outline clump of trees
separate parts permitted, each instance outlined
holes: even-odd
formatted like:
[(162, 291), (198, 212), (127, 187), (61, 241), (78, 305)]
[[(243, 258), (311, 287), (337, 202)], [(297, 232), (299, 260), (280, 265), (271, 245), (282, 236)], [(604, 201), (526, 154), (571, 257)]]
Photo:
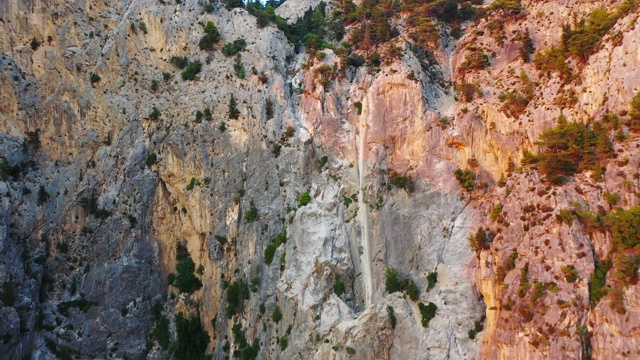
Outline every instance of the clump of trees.
[(204, 28), (204, 34), (199, 43), (199, 48), (202, 50), (211, 50), (215, 47), (213, 46), (218, 43), (220, 39), (220, 34), (217, 28), (213, 22), (208, 21)]
[(585, 124), (567, 121), (565, 117), (561, 116), (556, 127), (544, 131), (536, 143), (541, 151), (536, 155), (525, 151), (523, 164), (535, 164), (551, 183), (558, 184), (564, 183), (572, 176), (585, 170), (593, 170), (592, 177), (599, 179), (604, 172), (606, 160), (614, 156), (613, 144), (608, 135), (606, 127), (601, 122), (594, 122), (591, 127)]
[(418, 300), (420, 294), (420, 290), (412, 279), (400, 278), (398, 270), (391, 267), (387, 267), (385, 273), (385, 288), (388, 293), (400, 292), (404, 292), (414, 301)]

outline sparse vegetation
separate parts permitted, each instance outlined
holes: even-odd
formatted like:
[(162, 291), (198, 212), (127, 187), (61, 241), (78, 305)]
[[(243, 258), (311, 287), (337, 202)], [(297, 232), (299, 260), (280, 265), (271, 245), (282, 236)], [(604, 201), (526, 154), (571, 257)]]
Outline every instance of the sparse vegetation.
[(264, 260), (266, 265), (271, 265), (277, 249), (281, 244), (286, 243), (287, 237), (287, 235), (285, 231), (274, 238), (271, 244), (270, 244), (265, 248), (264, 255)]
[(337, 274), (335, 278), (335, 283), (333, 289), (334, 289), (334, 293), (339, 297), (346, 291), (344, 282), (342, 282), (341, 275), (339, 274)]
[(202, 287), (202, 281), (194, 275), (195, 268), (195, 264), (191, 258), (192, 257), (186, 257), (176, 265), (177, 276), (175, 278), (173, 285), (178, 288), (180, 292), (187, 293), (192, 293)]
[(410, 279), (401, 279), (397, 270), (391, 267), (387, 267), (385, 273), (385, 288), (388, 293), (401, 292), (406, 292), (409, 297), (414, 301), (417, 301), (419, 297), (420, 291), (414, 281)]
[(475, 180), (477, 176), (475, 172), (474, 172), (469, 169), (465, 169), (463, 170), (459, 168), (454, 172), (454, 175), (460, 184), (462, 188), (469, 192), (474, 191), (476, 184)]
[(194, 80), (197, 74), (201, 71), (202, 65), (200, 61), (192, 61), (187, 65), (185, 69), (181, 72), (181, 76), (183, 80)]
[(240, 111), (238, 110), (236, 100), (233, 94), (231, 94), (228, 107), (228, 115), (229, 119), (238, 119), (240, 115)]
[(210, 339), (208, 334), (203, 328), (198, 316), (187, 317), (180, 311), (176, 316), (176, 331), (177, 337), (175, 345), (174, 358), (177, 360), (202, 360), (206, 358), (205, 353)]
[(421, 315), (422, 319), (421, 322), (423, 327), (426, 328), (428, 327), (429, 323), (435, 316), (437, 310), (437, 306), (433, 303), (431, 302), (427, 305), (422, 304), (424, 303), (419, 303), (418, 305)]
[(415, 190), (415, 184), (411, 176), (407, 175), (403, 176), (394, 171), (392, 171), (389, 177), (391, 184), (399, 188), (403, 189), (409, 193), (413, 193)]
[(308, 193), (310, 192), (305, 192), (301, 194), (299, 200), (299, 206), (304, 206), (308, 205), (311, 201), (312, 199), (310, 194)]
[(221, 50), (223, 54), (230, 57), (230, 56), (234, 56), (245, 49), (246, 47), (246, 40), (241, 38), (242, 39), (237, 39), (234, 41), (230, 43), (225, 44), (222, 48)]
[(244, 305), (244, 301), (249, 299), (250, 295), (249, 289), (247, 285), (243, 279), (240, 279), (230, 284), (227, 288), (227, 301), (226, 314), (229, 319), (234, 315), (242, 311)]
[(213, 50), (214, 46), (220, 39), (220, 34), (216, 26), (212, 21), (208, 21), (204, 28), (204, 34), (200, 41), (198, 45), (201, 50)]

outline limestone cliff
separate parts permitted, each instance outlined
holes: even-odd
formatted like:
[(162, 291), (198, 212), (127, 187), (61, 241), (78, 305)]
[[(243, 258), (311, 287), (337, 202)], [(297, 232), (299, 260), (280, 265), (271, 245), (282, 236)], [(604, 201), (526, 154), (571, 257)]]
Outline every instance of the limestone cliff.
[[(635, 249), (613, 253), (611, 230), (586, 231), (580, 214), (636, 206), (637, 135), (622, 125), (627, 139), (615, 142), (600, 179), (584, 171), (562, 185), (553, 185), (535, 168), (516, 165), (561, 114), (573, 121), (587, 123), (611, 113), (626, 119), (640, 66), (638, 9), (634, 2), (607, 4), (624, 10), (586, 59), (566, 58), (571, 80), (521, 59), (525, 28), (539, 52), (563, 42), (560, 25), (587, 16), (602, 3), (581, 1), (499, 2), (473, 5), (477, 16), (449, 24), (434, 24), (427, 43), (416, 45), (423, 29), (401, 8), (390, 16), (394, 36), (373, 46), (367, 21), (353, 18), (344, 28), (344, 38), (325, 38), (317, 51), (308, 50), (314, 43), (290, 36), (298, 19), (319, 18), (319, 1), (287, 0), (268, 20), (231, 2), (134, 0), (129, 2), (10, 0), (0, 3), (0, 291), (0, 352), (3, 358), (192, 358), (184, 354), (201, 348), (210, 358), (421, 359), (529, 358), (615, 358), (633, 355), (639, 340), (635, 319), (638, 297), (635, 273), (624, 286), (607, 277), (611, 290), (598, 302), (590, 302), (590, 279), (601, 259), (611, 258), (618, 270), (623, 255), (635, 260)], [(490, 228), (491, 242), (475, 252), (468, 246), (478, 227)], [(453, 173), (459, 168), (472, 168), (476, 185), (462, 190)], [(220, 38), (208, 51), (200, 43), (208, 22), (214, 23)], [(389, 273), (396, 269), (403, 291), (390, 291)], [(363, 29), (362, 45), (353, 49), (340, 40), (356, 43), (359, 29)], [(342, 10), (343, 2), (330, 2), (325, 11), (328, 20), (332, 9)], [(200, 64), (193, 79), (184, 73)], [(444, 16), (437, 7), (425, 16)], [(491, 211), (500, 203), (499, 222)], [(572, 221), (560, 220), (572, 208)]]

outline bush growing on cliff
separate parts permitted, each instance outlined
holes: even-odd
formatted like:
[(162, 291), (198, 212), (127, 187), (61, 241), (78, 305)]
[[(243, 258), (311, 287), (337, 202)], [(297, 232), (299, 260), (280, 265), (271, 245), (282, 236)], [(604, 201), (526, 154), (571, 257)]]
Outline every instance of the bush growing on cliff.
[(194, 274), (195, 268), (195, 264), (191, 258), (192, 257), (187, 257), (179, 262), (176, 266), (177, 275), (174, 280), (173, 285), (178, 288), (180, 292), (187, 293), (192, 293), (202, 287), (202, 282)]
[(640, 92), (638, 92), (633, 98), (631, 102), (630, 122), (629, 125), (630, 130), (635, 131), (640, 131)]
[(181, 72), (181, 76), (183, 80), (194, 80), (196, 76), (201, 70), (202, 66), (201, 62), (196, 60), (197, 61), (189, 62), (189, 63), (185, 69)]
[(259, 216), (258, 210), (255, 206), (253, 202), (252, 203), (251, 201), (249, 210), (246, 211), (244, 215), (245, 221), (245, 222), (250, 223), (255, 221), (258, 220)]
[(223, 54), (230, 57), (230, 56), (234, 56), (245, 49), (246, 47), (246, 40), (241, 38), (237, 39), (230, 43), (225, 44), (222, 48), (221, 50)]
[(153, 120), (157, 120), (158, 119), (160, 115), (160, 111), (155, 107), (153, 107), (151, 112), (149, 114), (149, 119)]
[(249, 299), (250, 294), (248, 286), (242, 278), (230, 284), (227, 288), (227, 306), (225, 310), (228, 318), (230, 318), (234, 315), (242, 311), (244, 301)]
[(189, 63), (189, 61), (187, 57), (173, 56), (170, 61), (170, 63), (177, 67), (177, 68), (182, 70), (182, 69), (186, 68)]
[(199, 316), (187, 317), (181, 312), (179, 312), (176, 317), (176, 327), (177, 339), (175, 348), (174, 357), (177, 360), (202, 360), (206, 358), (205, 353), (210, 339), (208, 334), (201, 325)]
[(415, 184), (411, 176), (404, 176), (400, 175), (393, 170), (390, 175), (390, 183), (395, 186), (403, 189), (409, 193), (413, 193), (415, 190)]
[(280, 322), (282, 319), (282, 313), (279, 307), (280, 306), (276, 306), (272, 314), (272, 319), (276, 324)]
[(346, 288), (344, 283), (341, 278), (341, 274), (337, 274), (335, 279), (335, 283), (333, 289), (334, 289), (334, 293), (339, 297), (346, 291)]
[(398, 270), (391, 267), (387, 267), (385, 273), (385, 288), (388, 293), (401, 292), (406, 292), (409, 297), (414, 301), (417, 301), (419, 297), (420, 291), (414, 281), (410, 279), (400, 279)]
[(589, 286), (589, 296), (591, 305), (594, 306), (598, 303), (601, 298), (605, 296), (607, 292), (606, 287), (606, 277), (608, 272), (612, 267), (612, 261), (604, 259), (596, 262), (595, 266), (595, 270), (590, 279)]
[(310, 192), (305, 192), (301, 194), (299, 200), (299, 206), (304, 206), (308, 205), (311, 201), (311, 197), (309, 193)]
[(463, 169), (458, 168), (454, 173), (454, 175), (460, 184), (462, 188), (469, 192), (473, 191), (476, 185), (475, 179), (477, 174), (469, 169)]
[(265, 249), (264, 254), (264, 258), (265, 264), (269, 265), (272, 263), (275, 253), (277, 249), (281, 244), (286, 243), (287, 237), (286, 232), (283, 232), (274, 238), (272, 243), (268, 245)]
[(238, 110), (236, 100), (233, 94), (231, 94), (228, 107), (228, 115), (229, 119), (238, 119), (240, 115), (240, 111)]
[(558, 126), (544, 131), (536, 143), (541, 150), (535, 157), (539, 160), (538, 169), (546, 176), (547, 180), (555, 184), (565, 183), (569, 177), (584, 170), (592, 170), (594, 175), (598, 177), (603, 173), (606, 160), (614, 155), (613, 145), (604, 127), (598, 122), (593, 122), (593, 129), (582, 123), (568, 122), (561, 116), (558, 121)]
[(423, 327), (426, 328), (428, 327), (429, 323), (435, 316), (437, 310), (437, 306), (433, 303), (431, 302), (430, 301), (428, 305), (424, 305), (423, 303), (419, 303), (418, 305), (421, 315), (422, 319), (421, 322)]
[(217, 28), (213, 22), (208, 21), (204, 28), (204, 34), (199, 42), (199, 46), (200, 50), (212, 50), (214, 46), (220, 39), (220, 34)]
[(28, 131), (26, 132), (27, 138), (26, 142), (36, 151), (40, 149), (41, 145), (40, 135), (41, 129), (40, 130), (39, 128), (34, 131)]
[(479, 227), (475, 234), (470, 235), (468, 239), (471, 250), (476, 252), (488, 249), (492, 238), (492, 234), (490, 230), (483, 227)]

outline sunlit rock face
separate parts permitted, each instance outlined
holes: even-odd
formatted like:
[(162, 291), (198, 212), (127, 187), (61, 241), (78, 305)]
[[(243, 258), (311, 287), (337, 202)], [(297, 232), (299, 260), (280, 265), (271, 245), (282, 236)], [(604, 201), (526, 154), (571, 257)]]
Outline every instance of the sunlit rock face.
[[(463, 34), (456, 41), (445, 24), (437, 34), (439, 42), (426, 50), (415, 49), (404, 14), (392, 19), (400, 36), (377, 48), (383, 55), (380, 66), (346, 66), (339, 45), (308, 55), (273, 24), (263, 27), (246, 10), (188, 0), (174, 3), (149, 0), (100, 2), (56, 1), (6, 1), (0, 4), (0, 157), (0, 320), (0, 350), (5, 358), (179, 358), (183, 316), (196, 318), (206, 335), (205, 352), (215, 359), (239, 357), (243, 349), (262, 359), (445, 359), (632, 358), (638, 346), (636, 278), (623, 286), (609, 273), (606, 283), (610, 290), (599, 302), (590, 303), (590, 279), (601, 259), (635, 255), (635, 249), (615, 254), (611, 230), (590, 232), (574, 214), (572, 223), (559, 222), (560, 211), (582, 204), (598, 214), (637, 206), (638, 138), (623, 125), (626, 140), (613, 140), (614, 157), (607, 159), (600, 179), (585, 171), (561, 185), (550, 184), (536, 168), (519, 166), (525, 149), (537, 151), (536, 140), (562, 116), (584, 124), (617, 113), (624, 124), (637, 89), (640, 31), (637, 6), (627, 7), (587, 60), (567, 59), (573, 75), (570, 81), (521, 59), (522, 33), (528, 29), (538, 51), (560, 44), (562, 24), (585, 17), (602, 3), (548, 0), (524, 5), (516, 15), (488, 11), (487, 17), (462, 24)], [(287, 0), (275, 13), (293, 22), (320, 2)], [(215, 22), (221, 39), (210, 52), (198, 49), (204, 23)], [(515, 115), (501, 93), (534, 89), (522, 111)], [(189, 273), (200, 285), (192, 293), (180, 292), (180, 276), (186, 255), (194, 261)], [(465, 69), (467, 57), (478, 45), (491, 59), (486, 69)], [(175, 56), (202, 63), (195, 80), (183, 80)], [(406, 289), (409, 279), (419, 291), (388, 292), (388, 269), (396, 269)], [(473, 252), (468, 242), (481, 226), (494, 234), (484, 250)], [(459, 168), (473, 170), (476, 187), (470, 191), (463, 190), (453, 173)], [(239, 57), (225, 55), (220, 48), (242, 38), (247, 42)], [(464, 96), (460, 87), (463, 82), (479, 86), (472, 100)], [(398, 47), (396, 57), (384, 52), (390, 44)], [(430, 320), (424, 320), (432, 305), (437, 309)], [(491, 212), (501, 203), (499, 220)], [(233, 100), (239, 116), (230, 116)]]

